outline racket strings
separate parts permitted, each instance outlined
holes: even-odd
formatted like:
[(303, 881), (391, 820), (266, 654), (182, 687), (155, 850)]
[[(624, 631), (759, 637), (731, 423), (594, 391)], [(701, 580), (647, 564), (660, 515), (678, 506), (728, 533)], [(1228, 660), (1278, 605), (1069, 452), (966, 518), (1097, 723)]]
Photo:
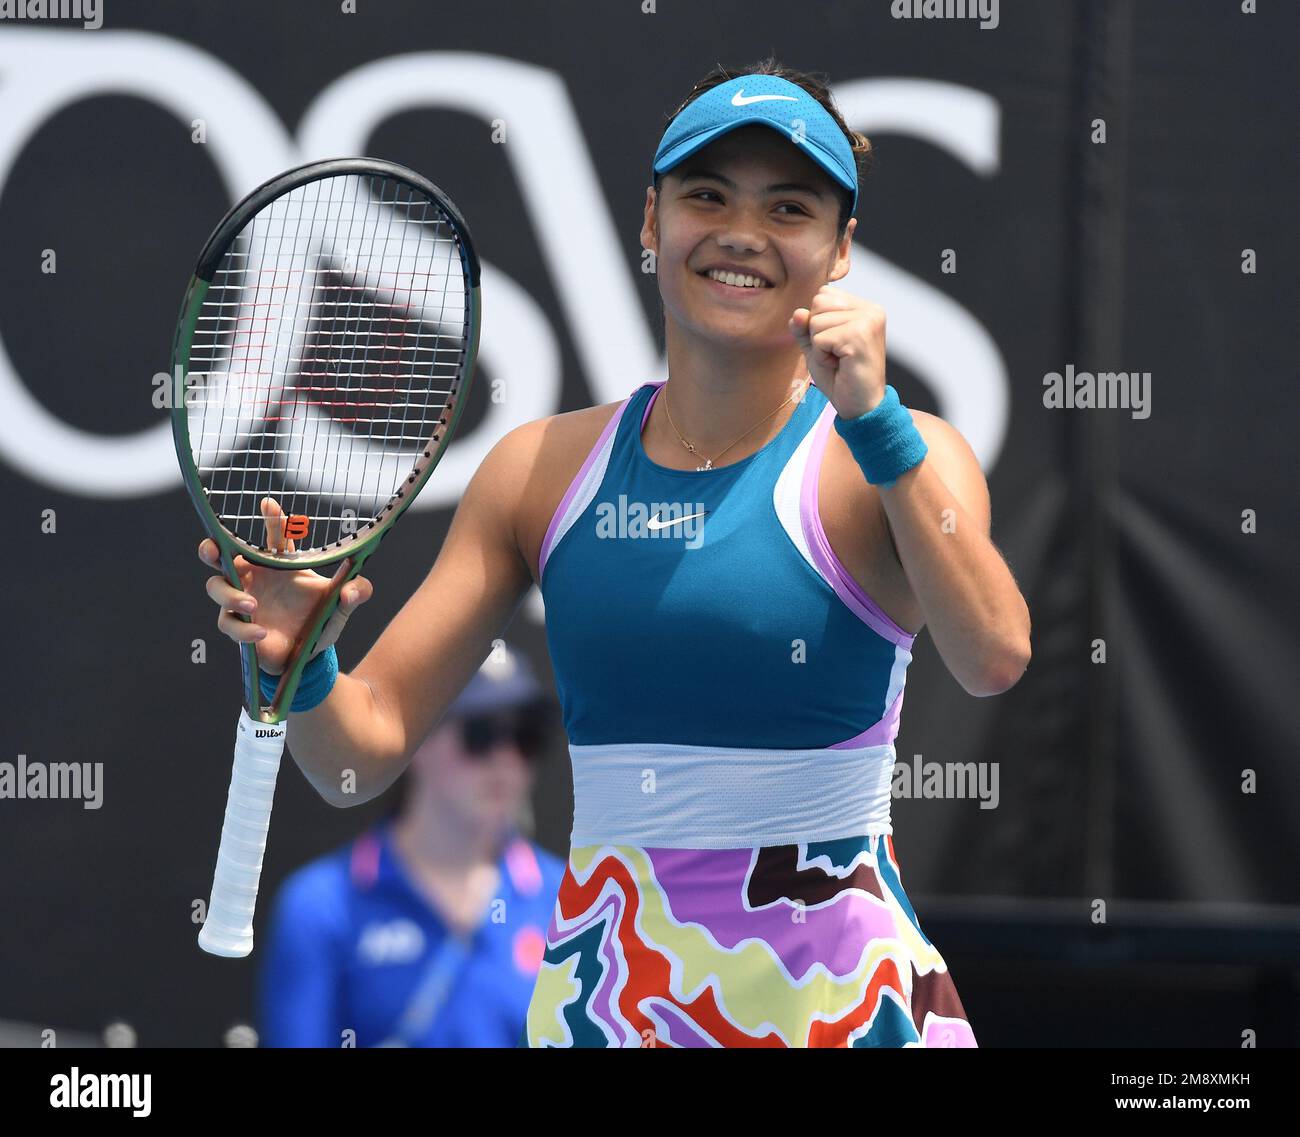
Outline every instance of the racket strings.
[(313, 181), (269, 202), (246, 225), (221, 259), (199, 315), (188, 361), (193, 390), (187, 399), (190, 440), (199, 477), (214, 510), (234, 536), (256, 547), (266, 544), (260, 501), (271, 496), (293, 517), (299, 552), (321, 551), (347, 543), (379, 520), (445, 440), (449, 408), (459, 392), (469, 340), (469, 296), (457, 227), (437, 203), (404, 182), (376, 175), (345, 174)]

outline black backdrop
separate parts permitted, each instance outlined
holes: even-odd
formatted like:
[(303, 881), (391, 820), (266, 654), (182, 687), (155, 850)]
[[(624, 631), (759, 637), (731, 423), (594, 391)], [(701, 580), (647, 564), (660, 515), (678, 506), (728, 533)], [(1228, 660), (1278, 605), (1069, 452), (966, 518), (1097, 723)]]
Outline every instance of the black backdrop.
[[(650, 157), (667, 113), (716, 60), (741, 64), (773, 51), (789, 65), (826, 71), (878, 148), (877, 170), (862, 190), (853, 286), (890, 312), (891, 379), (908, 404), (946, 414), (973, 439), (990, 475), (996, 538), (1033, 611), (1035, 658), (1020, 685), (995, 700), (966, 697), (921, 636), (898, 747), (900, 759), (998, 762), (1000, 807), (964, 800), (895, 802), (896, 848), (924, 922), (927, 899), (1037, 898), (1086, 931), (1093, 899), (1300, 906), (1300, 802), (1294, 458), (1296, 251), (1294, 226), (1297, 7), (1266, 1), (1251, 15), (1235, 0), (1004, 0), (996, 29), (961, 19), (893, 19), (888, 0), (831, 3), (709, 2), (430, 5), (362, 0), (355, 15), (333, 2), (109, 3), (102, 29), (0, 24), (0, 484), (14, 528), (4, 576), (7, 641), (0, 761), (103, 762), (104, 802), (0, 801), (0, 1018), (95, 1031), (121, 1017), (146, 1045), (215, 1044), (229, 1025), (249, 1019), (255, 962), (211, 959), (197, 950), (190, 906), (209, 892), (238, 700), (235, 649), (216, 634), (194, 549), (200, 530), (167, 457), (153, 391), (194, 252), (234, 196), (283, 166), (351, 148), (412, 165), (465, 208), (486, 264), (484, 362), (464, 430), (489, 424), (488, 385), (505, 377), (511, 422), (614, 398), (660, 372), (655, 279), (641, 272), (638, 232)], [(451, 518), (452, 493), (399, 525), (375, 565), (377, 597), (351, 624), (340, 657), (351, 666), (429, 569)], [(264, 896), (295, 866), (349, 837), (381, 807), (332, 811), (286, 762), (268, 851)], [(1043, 407), (1043, 376), (1066, 369), (1151, 372), (1151, 415)], [(562, 854), (569, 822), (567, 756), (558, 740), (537, 795), (538, 839)], [(550, 675), (539, 608), (529, 602), (505, 634)], [(117, 442), (74, 482), (72, 459), (88, 436)], [(321, 94), (357, 67), (387, 64), (331, 106)], [(367, 98), (374, 114), (352, 146), (347, 118)], [(523, 329), (538, 375), (511, 353)], [(206, 640), (207, 663), (192, 663), (193, 640)], [(1032, 1018), (1047, 1039), (1051, 1012)]]

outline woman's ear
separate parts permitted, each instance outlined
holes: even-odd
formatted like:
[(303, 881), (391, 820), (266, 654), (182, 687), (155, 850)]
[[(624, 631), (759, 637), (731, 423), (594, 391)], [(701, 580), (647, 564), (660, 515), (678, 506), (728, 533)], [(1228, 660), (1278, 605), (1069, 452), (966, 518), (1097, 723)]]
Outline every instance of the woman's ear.
[(657, 194), (653, 186), (648, 186), (646, 200), (644, 208), (643, 227), (641, 233), (641, 242), (643, 249), (652, 251), (658, 256), (658, 238)]
[(846, 225), (844, 237), (837, 241), (834, 259), (828, 281), (840, 280), (847, 275), (851, 267), (851, 260), (852, 238), (857, 225), (857, 218), (850, 218)]

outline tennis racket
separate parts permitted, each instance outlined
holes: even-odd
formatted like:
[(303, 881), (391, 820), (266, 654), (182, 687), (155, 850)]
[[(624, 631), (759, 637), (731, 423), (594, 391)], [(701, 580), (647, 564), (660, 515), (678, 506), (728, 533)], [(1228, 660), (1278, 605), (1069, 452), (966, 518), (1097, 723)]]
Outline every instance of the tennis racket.
[[(252, 952), (255, 902), (289, 711), (303, 671), (341, 594), (430, 476), (454, 434), (472, 378), (480, 333), (479, 265), (464, 218), (450, 199), (428, 180), (397, 164), (371, 159), (339, 159), (302, 165), (262, 184), (228, 212), (204, 246), (184, 298), (173, 344), (172, 430), (186, 487), (232, 585), (242, 588), (234, 558), (281, 571), (334, 567), (331, 583), (298, 633), (270, 704), (261, 697), (255, 644), (242, 644), (243, 704), (236, 733), (233, 768), (211, 896), (198, 944), (211, 954), (239, 958)], [(282, 511), (275, 526), (266, 524), (260, 502), (272, 498)]]

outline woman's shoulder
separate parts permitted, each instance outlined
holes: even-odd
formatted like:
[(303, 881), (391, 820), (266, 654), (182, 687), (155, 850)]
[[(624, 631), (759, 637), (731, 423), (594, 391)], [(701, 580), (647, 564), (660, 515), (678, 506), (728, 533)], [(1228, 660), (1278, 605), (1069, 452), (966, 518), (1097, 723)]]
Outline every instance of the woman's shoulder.
[(562, 494), (600, 438), (605, 428), (626, 399), (573, 410), (533, 420), (512, 429), (498, 442), (497, 447), (508, 453), (509, 462), (525, 474), (528, 498), (550, 499), (557, 484)]
[(526, 562), (535, 569), (540, 546), (555, 510), (613, 417), (628, 399), (619, 400), (569, 411), (531, 421), (513, 429), (499, 445), (510, 447), (512, 461), (523, 474), (523, 490), (517, 528), (519, 544)]
[(630, 395), (614, 401), (563, 412), (533, 420), (513, 429), (506, 437), (516, 436), (516, 444), (522, 447), (531, 446), (538, 456), (548, 455), (561, 461), (585, 442), (589, 442), (588, 450), (594, 445), (618, 409), (626, 403)]

